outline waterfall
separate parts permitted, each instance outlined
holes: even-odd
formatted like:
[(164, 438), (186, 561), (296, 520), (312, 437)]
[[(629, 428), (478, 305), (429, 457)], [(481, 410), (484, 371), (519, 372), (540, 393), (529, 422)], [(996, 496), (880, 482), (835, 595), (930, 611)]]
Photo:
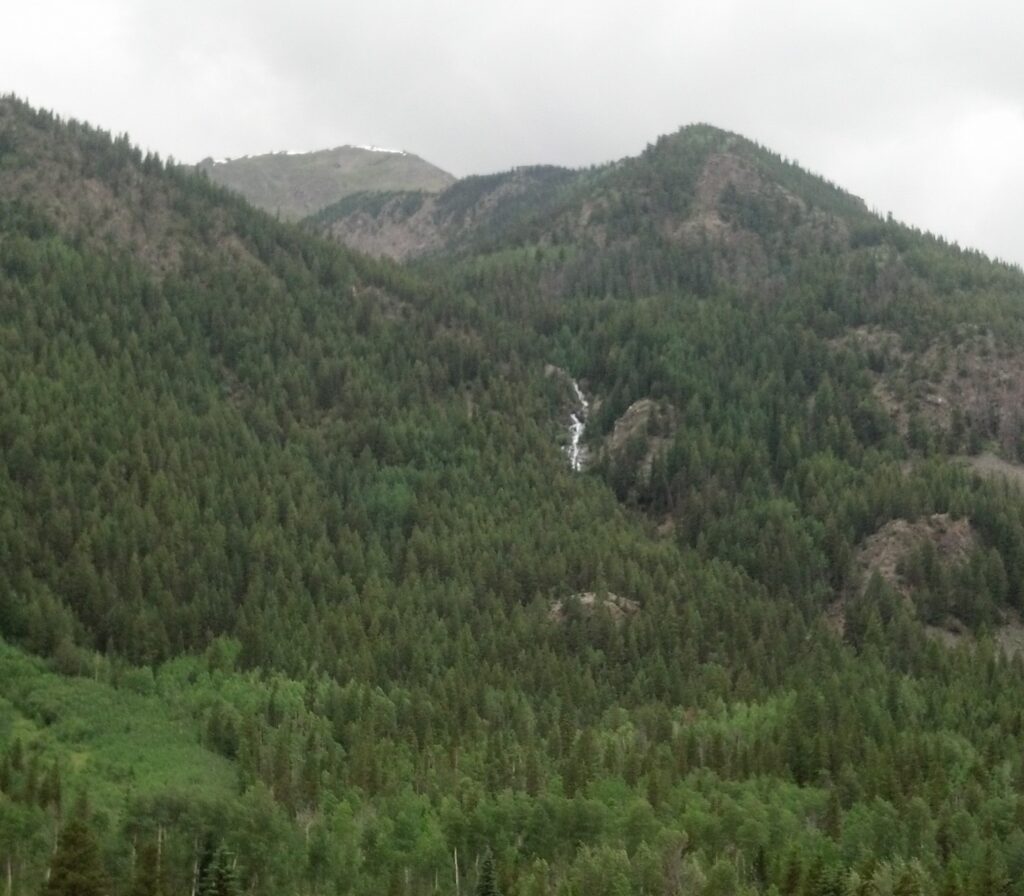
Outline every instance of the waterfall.
[(569, 432), (570, 440), (565, 449), (572, 471), (582, 471), (587, 452), (582, 442), (589, 410), (589, 405), (577, 381), (573, 378), (572, 385), (578, 406), (570, 415)]

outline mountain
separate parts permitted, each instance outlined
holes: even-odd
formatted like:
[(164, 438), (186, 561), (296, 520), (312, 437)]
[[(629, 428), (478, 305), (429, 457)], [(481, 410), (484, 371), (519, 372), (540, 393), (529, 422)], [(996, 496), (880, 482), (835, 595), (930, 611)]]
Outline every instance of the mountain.
[[(464, 179), (434, 196), (406, 192), (353, 195), (307, 219), (311, 229), (361, 251), (418, 263), (433, 276), (463, 270), (462, 286), (493, 266), (504, 290), (515, 287), (550, 298), (632, 296), (669, 291), (708, 296), (725, 292), (760, 302), (792, 302), (793, 292), (809, 292), (813, 300), (802, 316), (829, 337), (829, 350), (870, 353), (874, 411), (890, 416), (902, 435), (934, 426), (976, 451), (992, 438), (1002, 452), (1017, 456), (1024, 427), (1018, 400), (1024, 393), (1024, 372), (1009, 337), (997, 335), (1004, 325), (1016, 334), (1016, 309), (1021, 287), (1020, 271), (871, 213), (859, 199), (740, 136), (699, 124), (657, 140), (641, 155), (595, 169), (523, 168), (502, 174)], [(990, 355), (997, 341), (1001, 347), (998, 362)]]
[[(436, 894), (493, 885), (505, 893), (1013, 893), (1024, 858), (1021, 729), (1024, 496), (1010, 477), (1022, 472), (1015, 386), (1024, 342), (1024, 274), (870, 213), (858, 200), (748, 141), (701, 125), (660, 139), (638, 158), (591, 170), (529, 169), (454, 184), (418, 223), (433, 241), (402, 264), (361, 254), (254, 208), (233, 192), (96, 129), (0, 99), (0, 799), (0, 854), (13, 896), (40, 890), (49, 868), (82, 865), (117, 892)], [(428, 201), (361, 196), (338, 217), (405, 226)]]
[[(574, 171), (550, 167), (517, 168), (507, 173), (466, 178), (433, 196), (419, 196), (413, 191), (349, 196), (311, 216), (313, 225), (346, 243), (382, 255), (406, 258), (470, 247), (485, 248), (488, 242), (535, 238), (554, 243), (580, 238), (606, 247), (637, 231), (640, 218), (650, 233), (661, 238), (666, 249), (708, 240), (726, 242), (743, 233), (792, 232), (792, 239), (843, 240), (843, 226), (863, 226), (874, 219), (860, 200), (737, 135), (704, 125), (695, 125), (658, 140), (641, 155), (597, 168)], [(737, 246), (750, 256), (757, 247)]]
[(282, 152), (222, 160), (205, 159), (196, 167), (208, 175), (212, 181), (235, 191), (258, 207), (291, 220), (305, 217), (356, 192), (373, 191), (413, 190), (431, 193), (444, 189), (453, 182), (454, 177), (412, 153), (371, 147), (343, 146), (337, 148), (305, 153)]

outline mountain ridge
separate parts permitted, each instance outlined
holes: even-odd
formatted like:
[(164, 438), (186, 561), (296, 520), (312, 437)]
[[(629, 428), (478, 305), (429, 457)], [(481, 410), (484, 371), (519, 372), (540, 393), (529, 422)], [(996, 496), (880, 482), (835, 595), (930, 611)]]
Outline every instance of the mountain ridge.
[[(312, 216), (311, 224), (356, 248), (362, 247), (377, 215), (384, 211), (385, 225), (397, 232), (406, 222), (401, 213), (421, 224), (429, 216), (436, 231), (427, 250), (396, 249), (392, 254), (407, 258), (433, 251), (450, 250), (467, 241), (465, 230), (487, 228), (496, 215), (508, 215), (509, 196), (516, 196), (521, 204), (554, 204), (551, 189), (561, 191), (565, 202), (576, 205), (577, 227), (587, 225), (596, 210), (600, 215), (625, 191), (654, 205), (645, 210), (682, 216), (692, 201), (709, 217), (693, 222), (708, 230), (720, 229), (723, 223), (718, 216), (710, 216), (723, 188), (738, 188), (743, 195), (771, 186), (776, 192), (799, 200), (828, 211), (854, 215), (868, 212), (862, 200), (736, 134), (703, 124), (686, 126), (648, 146), (641, 154), (590, 168), (568, 169), (551, 166), (522, 166), (501, 174), (470, 176), (416, 205), (412, 196), (395, 194), (385, 210), (383, 197), (366, 195), (366, 209), (353, 196)], [(559, 173), (561, 184), (534, 176), (540, 172)], [(477, 209), (458, 194), (477, 194)], [(589, 191), (592, 195), (574, 200), (574, 191)], [(686, 197), (679, 194), (680, 181), (688, 182)], [(388, 254), (387, 240), (379, 244), (383, 254)]]
[(443, 189), (454, 180), (452, 176), (412, 153), (364, 146), (345, 145), (309, 152), (273, 152), (224, 160), (204, 159), (195, 167), (216, 182), (241, 194), (256, 206), (289, 219), (297, 219), (310, 215), (354, 192), (365, 190), (417, 189), (429, 192)]

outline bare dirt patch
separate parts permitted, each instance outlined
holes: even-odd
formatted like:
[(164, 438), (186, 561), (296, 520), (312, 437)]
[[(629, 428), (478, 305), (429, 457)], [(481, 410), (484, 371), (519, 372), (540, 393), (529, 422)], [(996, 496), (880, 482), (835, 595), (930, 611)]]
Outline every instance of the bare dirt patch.
[(965, 643), (973, 643), (973, 637), (969, 630), (958, 620), (950, 618), (942, 625), (925, 625), (924, 630), (927, 637), (950, 649), (958, 647)]

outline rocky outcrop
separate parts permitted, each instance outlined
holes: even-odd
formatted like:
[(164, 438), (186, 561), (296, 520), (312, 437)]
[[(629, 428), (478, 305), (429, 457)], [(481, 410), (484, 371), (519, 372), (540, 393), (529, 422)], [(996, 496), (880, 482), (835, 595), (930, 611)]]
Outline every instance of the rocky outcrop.
[(865, 540), (856, 558), (858, 589), (862, 593), (872, 575), (876, 573), (900, 594), (907, 595), (910, 589), (900, 570), (901, 562), (926, 542), (930, 542), (944, 563), (952, 565), (965, 561), (978, 542), (976, 534), (968, 519), (955, 519), (946, 513), (930, 515), (914, 522), (903, 519), (892, 520)]
[(634, 600), (609, 592), (599, 595), (594, 592), (579, 592), (554, 602), (549, 612), (550, 619), (554, 622), (560, 623), (565, 621), (573, 605), (579, 608), (580, 612), (588, 616), (598, 612), (606, 612), (615, 622), (620, 623), (640, 612), (640, 604)]
[(675, 408), (665, 402), (657, 402), (650, 398), (643, 398), (633, 403), (616, 421), (602, 448), (602, 455), (609, 458), (615, 463), (635, 463), (637, 479), (641, 482), (649, 481), (655, 458), (667, 449), (679, 424), (679, 416)]

